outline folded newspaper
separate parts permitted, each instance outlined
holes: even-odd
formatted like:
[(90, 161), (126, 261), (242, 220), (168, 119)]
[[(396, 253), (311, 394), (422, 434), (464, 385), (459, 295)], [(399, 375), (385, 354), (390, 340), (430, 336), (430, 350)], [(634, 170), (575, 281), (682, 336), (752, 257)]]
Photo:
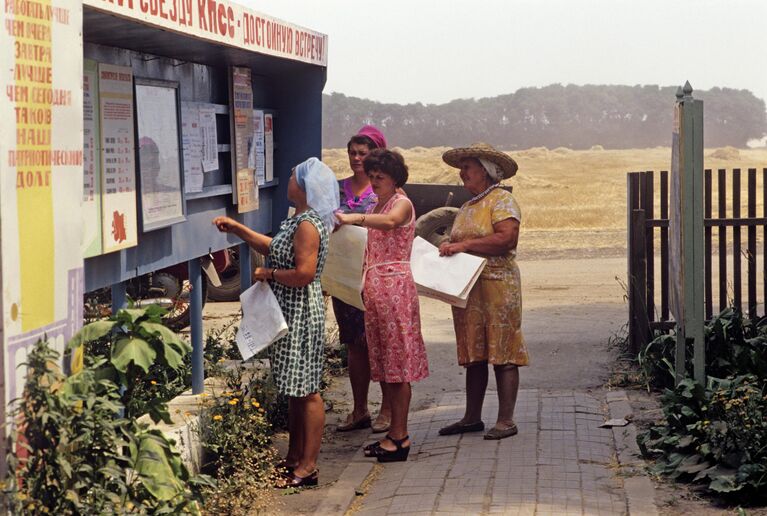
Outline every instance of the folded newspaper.
[(411, 267), (413, 275), (419, 294), (446, 302), (454, 306), (462, 308), (466, 307), (469, 294), (485, 266), (487, 259), (464, 253), (459, 253), (452, 256), (440, 256), (438, 248), (420, 237), (416, 237), (413, 243), (411, 258)]

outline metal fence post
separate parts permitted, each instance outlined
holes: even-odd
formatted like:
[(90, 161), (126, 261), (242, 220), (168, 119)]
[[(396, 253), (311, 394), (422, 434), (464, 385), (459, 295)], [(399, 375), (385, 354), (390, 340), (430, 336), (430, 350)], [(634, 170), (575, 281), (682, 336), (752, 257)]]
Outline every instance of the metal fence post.
[(202, 332), (202, 279), (200, 259), (193, 259), (188, 262), (189, 280), (191, 284), (190, 301), (190, 314), (192, 349), (192, 386), (193, 394), (201, 394), (204, 390), (204, 347)]

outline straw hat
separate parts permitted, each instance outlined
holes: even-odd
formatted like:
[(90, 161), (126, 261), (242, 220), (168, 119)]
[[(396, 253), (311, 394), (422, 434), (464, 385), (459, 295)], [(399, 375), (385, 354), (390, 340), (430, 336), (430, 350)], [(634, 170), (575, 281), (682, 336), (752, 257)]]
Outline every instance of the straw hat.
[(460, 161), (465, 158), (480, 158), (488, 160), (494, 163), (498, 166), (501, 173), (501, 179), (507, 179), (515, 175), (518, 169), (518, 165), (511, 157), (504, 153), (497, 150), (488, 144), (479, 142), (463, 148), (456, 148), (445, 152), (442, 156), (443, 161), (449, 165), (456, 168), (460, 168)]

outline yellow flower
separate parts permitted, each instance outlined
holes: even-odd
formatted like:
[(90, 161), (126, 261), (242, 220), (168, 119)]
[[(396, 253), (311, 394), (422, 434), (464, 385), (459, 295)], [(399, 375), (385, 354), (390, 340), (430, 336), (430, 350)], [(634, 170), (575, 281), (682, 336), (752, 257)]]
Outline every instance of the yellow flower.
[(218, 362), (221, 363), (225, 362), (226, 359), (223, 357), (219, 359)]
[(27, 499), (27, 495), (24, 493), (18, 493), (17, 498), (22, 501), (26, 500)]
[(150, 383), (153, 385), (157, 385), (157, 382), (155, 380), (151, 380)]
[(223, 416), (221, 415), (214, 415), (212, 419), (215, 421), (221, 421), (223, 418)]
[(207, 397), (210, 395), (206, 392), (204, 392), (199, 395), (202, 397)]
[(238, 402), (239, 401), (238, 398), (233, 398), (227, 403), (231, 405), (236, 405)]
[(251, 402), (254, 407), (259, 408), (260, 406), (259, 402), (255, 400), (251, 400), (253, 401)]

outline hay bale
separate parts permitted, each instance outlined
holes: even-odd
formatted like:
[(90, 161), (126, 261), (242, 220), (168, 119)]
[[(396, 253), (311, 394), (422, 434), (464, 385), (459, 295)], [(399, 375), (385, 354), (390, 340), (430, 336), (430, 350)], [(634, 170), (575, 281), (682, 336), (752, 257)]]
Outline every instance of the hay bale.
[(571, 153), (572, 151), (571, 149), (564, 147), (557, 147), (551, 152), (561, 155), (565, 155)]
[(725, 146), (727, 147), (720, 148), (713, 151), (709, 156), (711, 158), (725, 160), (735, 160), (740, 159), (740, 153), (738, 149), (730, 146)]
[(604, 147), (601, 145), (597, 144), (590, 147), (590, 151), (604, 151)]

